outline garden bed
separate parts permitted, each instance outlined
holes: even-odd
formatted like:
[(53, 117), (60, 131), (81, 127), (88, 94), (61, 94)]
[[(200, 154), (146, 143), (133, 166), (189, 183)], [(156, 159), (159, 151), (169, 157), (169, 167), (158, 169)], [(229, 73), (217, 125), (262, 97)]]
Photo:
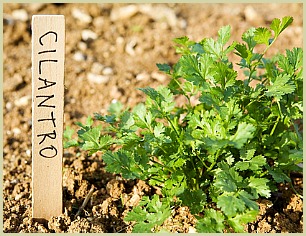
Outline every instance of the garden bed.
[[(302, 46), (302, 4), (160, 4), (131, 5), (115, 4), (4, 4), (4, 77), (3, 81), (4, 103), (3, 197), (4, 202), (3, 217), (3, 232), (131, 232), (132, 226), (123, 221), (123, 217), (138, 203), (142, 196), (150, 196), (160, 191), (141, 181), (127, 181), (118, 176), (109, 174), (104, 171), (104, 164), (99, 153), (89, 157), (85, 151), (70, 149), (65, 150), (63, 160), (64, 190), (64, 210), (63, 215), (50, 219), (46, 224), (35, 223), (31, 218), (31, 31), (31, 14), (62, 14), (66, 16), (65, 119), (65, 126), (69, 125), (76, 129), (74, 122), (78, 121), (85, 122), (87, 116), (96, 112), (105, 113), (111, 101), (117, 100), (130, 107), (144, 100), (144, 96), (136, 88), (148, 86), (154, 87), (167, 83), (169, 78), (159, 72), (155, 64), (160, 63), (173, 64), (177, 59), (171, 39), (186, 35), (196, 41), (206, 37), (215, 37), (219, 28), (230, 23), (235, 41), (240, 41), (241, 34), (252, 26), (256, 27), (269, 25), (274, 17), (281, 18), (286, 15), (294, 16), (294, 23), (282, 34), (269, 53)], [(279, 185), (279, 191), (269, 199), (261, 199), (258, 203), (260, 207), (260, 215), (255, 223), (247, 225), (245, 229), (249, 232), (303, 232), (303, 201), (288, 185)], [(164, 224), (164, 228), (171, 232), (195, 232), (195, 220), (187, 207), (172, 208), (172, 215)], [(293, 173), (292, 179), (295, 190), (302, 195), (303, 189), (303, 175)], [(84, 210), (77, 217), (78, 211), (92, 187), (93, 191)]]

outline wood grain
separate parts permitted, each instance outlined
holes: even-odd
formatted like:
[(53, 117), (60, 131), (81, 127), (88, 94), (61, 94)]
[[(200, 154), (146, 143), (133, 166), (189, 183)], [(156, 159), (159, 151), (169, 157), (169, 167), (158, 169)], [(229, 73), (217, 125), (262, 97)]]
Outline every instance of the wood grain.
[(62, 139), (63, 133), (64, 84), (64, 67), (65, 45), (65, 18), (61, 15), (34, 15), (32, 18), (32, 217), (39, 220), (48, 220), (53, 216), (59, 216), (62, 212), (62, 165), (63, 143)]

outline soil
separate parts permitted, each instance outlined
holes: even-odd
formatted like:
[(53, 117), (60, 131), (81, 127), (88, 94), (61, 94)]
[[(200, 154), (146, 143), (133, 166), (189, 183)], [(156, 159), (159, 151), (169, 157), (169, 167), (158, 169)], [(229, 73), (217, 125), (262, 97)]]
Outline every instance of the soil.
[[(132, 231), (132, 225), (123, 221), (123, 217), (138, 203), (142, 196), (152, 194), (155, 190), (142, 181), (125, 181), (118, 175), (112, 175), (104, 171), (104, 164), (99, 153), (89, 156), (84, 152), (77, 149), (66, 149), (63, 157), (64, 175), (64, 205), (63, 214), (52, 218), (45, 224), (35, 222), (31, 217), (31, 58), (31, 18), (33, 14), (63, 14), (66, 18), (65, 106), (64, 125), (76, 128), (75, 121), (85, 122), (87, 116), (97, 112), (104, 114), (112, 101), (121, 101), (125, 106), (132, 107), (137, 103), (144, 100), (144, 96), (136, 88), (148, 86), (154, 87), (168, 83), (169, 78), (157, 71), (156, 63), (174, 64), (179, 57), (174, 51), (172, 39), (186, 35), (197, 42), (205, 37), (216, 37), (218, 29), (222, 26), (231, 24), (233, 35), (232, 40), (241, 41), (240, 37), (244, 31), (251, 27), (268, 26), (274, 17), (281, 18), (287, 15), (294, 16), (294, 22), (281, 36), (269, 53), (283, 52), (294, 47), (302, 47), (302, 4), (153, 4), (46, 4), (42, 3), (30, 4), (6, 3), (3, 7), (4, 16), (3, 23), (4, 69), (3, 92), (3, 116), (4, 120), (3, 137), (3, 231), (7, 233), (28, 232), (116, 232), (127, 233)], [(288, 185), (282, 185), (272, 198), (259, 200), (260, 212), (256, 222), (249, 224), (245, 227), (248, 232), (303, 232), (303, 201)], [(172, 210), (172, 216), (163, 224), (169, 232), (195, 232), (195, 221), (186, 206)], [(297, 193), (303, 194), (303, 175), (291, 176)], [(82, 212), (77, 212), (91, 190), (91, 198)]]

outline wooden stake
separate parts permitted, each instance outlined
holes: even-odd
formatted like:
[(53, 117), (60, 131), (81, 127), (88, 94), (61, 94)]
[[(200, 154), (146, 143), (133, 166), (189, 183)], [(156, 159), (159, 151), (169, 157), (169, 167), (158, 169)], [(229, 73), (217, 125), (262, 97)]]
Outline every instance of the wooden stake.
[(61, 15), (34, 15), (32, 18), (32, 187), (32, 217), (38, 220), (48, 220), (53, 216), (59, 216), (62, 212), (62, 152), (63, 146), (62, 142), (63, 130), (64, 85), (64, 67), (65, 45), (65, 18)]

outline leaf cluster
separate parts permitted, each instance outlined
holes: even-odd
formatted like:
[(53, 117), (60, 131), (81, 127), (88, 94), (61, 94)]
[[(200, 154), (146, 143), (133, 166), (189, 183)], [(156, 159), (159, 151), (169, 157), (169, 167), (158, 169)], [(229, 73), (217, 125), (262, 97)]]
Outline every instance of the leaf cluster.
[[(171, 215), (171, 208), (179, 205), (188, 206), (190, 210), (198, 219), (196, 227), (198, 232), (222, 232), (226, 229), (231, 229), (237, 232), (243, 232), (243, 225), (256, 219), (258, 212), (257, 198), (270, 198), (272, 192), (276, 190), (278, 182), (290, 182), (290, 172), (302, 170), (296, 165), (302, 162), (302, 135), (294, 121), (302, 118), (303, 111), (302, 94), (302, 65), (303, 51), (299, 47), (286, 51), (285, 55), (278, 54), (268, 59), (265, 54), (282, 32), (294, 20), (291, 16), (280, 19), (274, 19), (269, 28), (252, 28), (242, 35), (242, 43), (230, 42), (230, 26), (223, 27), (219, 30), (217, 39), (205, 38), (199, 42), (194, 42), (185, 37), (175, 39), (177, 53), (181, 54), (180, 59), (172, 67), (166, 64), (157, 64), (158, 69), (168, 74), (171, 80), (167, 86), (161, 86), (155, 89), (149, 87), (140, 89), (147, 97), (145, 104), (139, 104), (132, 109), (124, 109), (121, 103), (111, 103), (107, 115), (95, 114), (95, 119), (108, 125), (104, 128), (92, 124), (93, 120), (89, 117), (85, 125), (79, 123), (78, 140), (71, 139), (72, 135), (71, 129), (67, 129), (65, 133), (67, 139), (66, 146), (78, 146), (90, 153), (101, 151), (103, 160), (106, 164), (106, 170), (112, 173), (120, 174), (127, 179), (140, 179), (146, 181), (152, 186), (161, 188), (162, 196), (155, 195), (143, 197), (141, 203), (126, 216), (125, 221), (136, 221), (133, 232), (152, 232)], [(239, 65), (245, 76), (244, 80), (237, 80), (238, 73), (229, 58), (230, 53), (234, 53), (240, 57)], [(183, 97), (186, 102), (182, 105), (176, 105), (177, 97)], [(262, 43), (266, 48), (259, 54), (255, 48)], [(253, 80), (257, 81), (256, 86), (250, 86)]]

